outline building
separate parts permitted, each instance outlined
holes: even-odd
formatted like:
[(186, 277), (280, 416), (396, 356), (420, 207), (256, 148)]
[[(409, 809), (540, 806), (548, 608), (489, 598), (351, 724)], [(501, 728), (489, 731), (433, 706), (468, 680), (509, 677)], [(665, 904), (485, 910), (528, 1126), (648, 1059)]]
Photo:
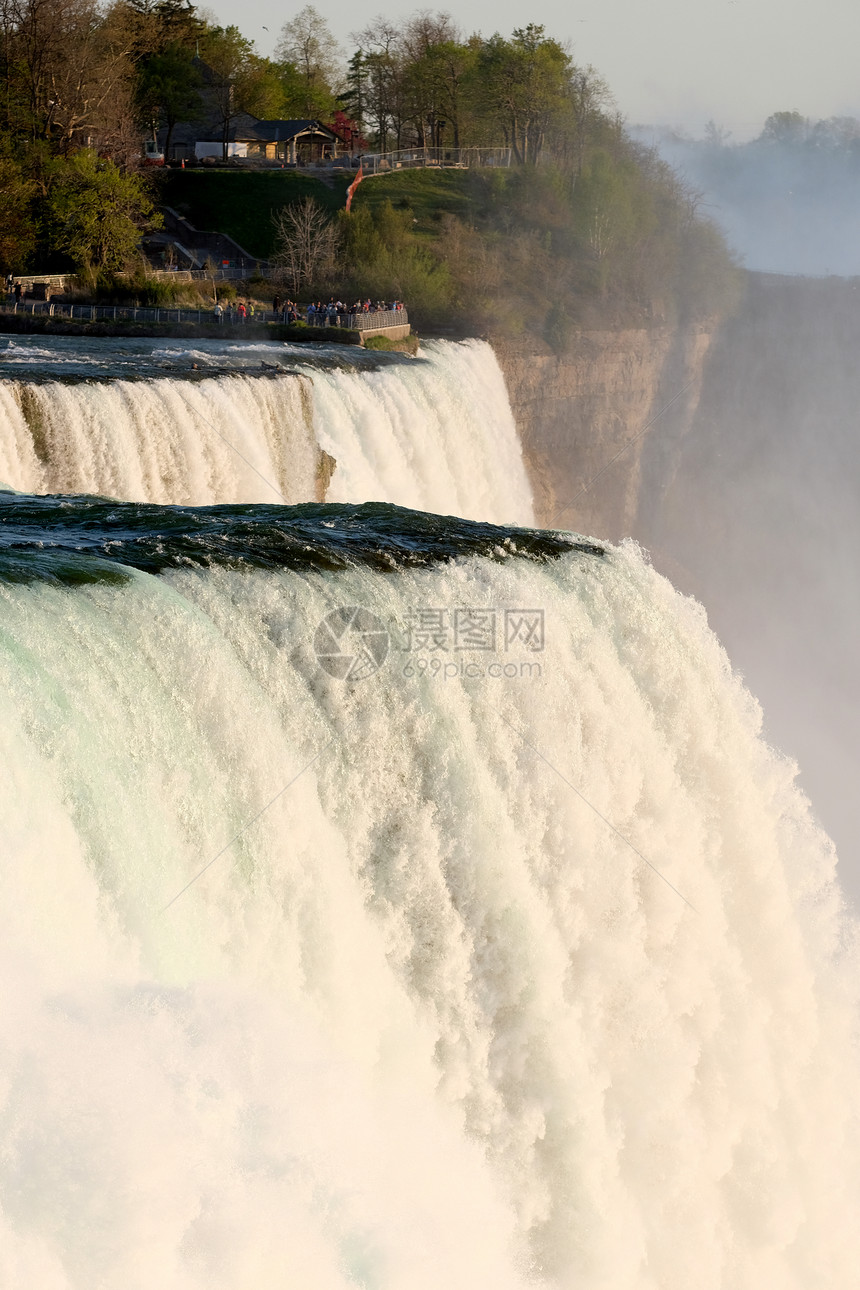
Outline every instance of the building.
[(261, 120), (246, 113), (236, 113), (227, 121), (214, 117), (198, 122), (185, 122), (175, 125), (168, 145), (166, 128), (158, 132), (158, 145), (165, 153), (167, 162), (212, 159), (221, 160), (226, 152), (227, 157), (251, 161), (265, 161), (293, 165), (307, 165), (336, 158), (342, 148), (341, 140), (330, 128), (315, 120)]

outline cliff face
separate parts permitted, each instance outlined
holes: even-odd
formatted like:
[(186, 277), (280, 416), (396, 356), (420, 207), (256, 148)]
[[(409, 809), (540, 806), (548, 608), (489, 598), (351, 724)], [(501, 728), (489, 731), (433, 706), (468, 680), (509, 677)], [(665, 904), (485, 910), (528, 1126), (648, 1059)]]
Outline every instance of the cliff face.
[(678, 443), (690, 427), (699, 401), (705, 357), (712, 337), (708, 330), (658, 326), (645, 329), (580, 332), (567, 355), (556, 355), (540, 341), (493, 343), (505, 376), (533, 488), (538, 523), (616, 539), (633, 532), (643, 491), (651, 495), (670, 471)]

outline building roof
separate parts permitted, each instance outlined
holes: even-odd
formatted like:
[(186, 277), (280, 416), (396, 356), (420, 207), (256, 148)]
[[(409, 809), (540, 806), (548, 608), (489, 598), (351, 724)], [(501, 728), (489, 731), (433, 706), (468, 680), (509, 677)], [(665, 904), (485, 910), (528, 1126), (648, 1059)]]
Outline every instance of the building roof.
[(330, 141), (338, 140), (338, 136), (329, 128), (325, 126), (317, 120), (306, 119), (298, 120), (258, 120), (255, 127), (259, 132), (258, 137), (269, 142), (279, 142), (289, 140), (303, 134), (321, 135)]
[[(238, 113), (231, 118), (227, 135), (227, 142), (286, 142), (304, 135), (323, 139), (328, 142), (340, 141), (332, 130), (315, 120), (262, 120), (245, 113)], [(171, 142), (177, 145), (192, 146), (199, 141), (221, 141), (223, 137), (223, 122), (214, 116), (198, 122), (178, 122), (174, 128)], [(159, 138), (166, 136), (166, 129), (159, 130)]]

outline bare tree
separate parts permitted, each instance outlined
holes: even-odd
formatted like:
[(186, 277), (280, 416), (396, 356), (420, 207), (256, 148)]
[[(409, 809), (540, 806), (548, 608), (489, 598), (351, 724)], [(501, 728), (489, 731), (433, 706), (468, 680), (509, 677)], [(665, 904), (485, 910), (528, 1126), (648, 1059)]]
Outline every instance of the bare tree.
[(278, 59), (295, 67), (303, 87), (304, 107), (309, 117), (321, 115), (327, 116), (333, 104), (333, 96), (342, 86), (342, 52), (326, 21), (314, 6), (307, 5), (282, 27), (276, 52)]
[(82, 141), (86, 144), (90, 132), (98, 136), (108, 118), (130, 115), (132, 31), (111, 14), (106, 22), (95, 0), (10, 0), (16, 28), (15, 41), (22, 86), (28, 100), (32, 135), (50, 139), (66, 152)]
[(581, 175), (589, 143), (593, 134), (599, 133), (606, 111), (615, 104), (607, 83), (591, 65), (573, 69), (570, 81), (570, 94), (574, 111), (575, 127), (576, 173)]
[(281, 208), (274, 217), (277, 248), (273, 261), (278, 280), (284, 283), (296, 298), (322, 274), (333, 266), (338, 244), (338, 230), (315, 199), (306, 196), (301, 202)]

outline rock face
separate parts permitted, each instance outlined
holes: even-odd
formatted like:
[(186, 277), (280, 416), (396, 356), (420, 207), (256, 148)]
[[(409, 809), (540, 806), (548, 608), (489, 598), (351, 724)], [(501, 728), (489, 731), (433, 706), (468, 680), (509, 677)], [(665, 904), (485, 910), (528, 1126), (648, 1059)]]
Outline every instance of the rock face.
[(318, 453), (315, 480), (315, 502), (325, 502), (328, 489), (333, 475), (337, 467), (337, 460), (322, 448), (318, 447)]
[(676, 456), (677, 443), (688, 430), (698, 405), (705, 358), (711, 339), (710, 329), (662, 326), (612, 331), (581, 331), (568, 352), (558, 356), (539, 340), (515, 343), (500, 341), (493, 346), (504, 372), (532, 484), (538, 523), (616, 539), (634, 532), (641, 496), (662, 486)]

